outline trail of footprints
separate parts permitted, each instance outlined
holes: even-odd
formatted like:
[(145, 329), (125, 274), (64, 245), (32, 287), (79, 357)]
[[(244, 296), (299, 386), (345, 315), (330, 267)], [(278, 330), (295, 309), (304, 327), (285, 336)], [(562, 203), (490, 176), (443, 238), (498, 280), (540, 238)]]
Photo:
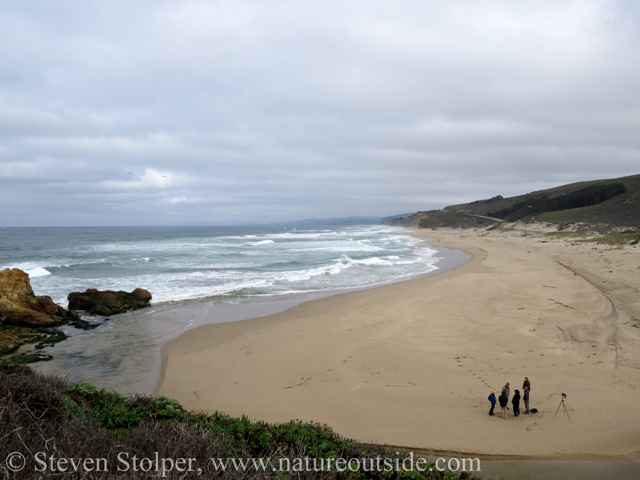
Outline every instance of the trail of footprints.
[[(484, 360), (480, 360), (474, 357), (470, 356), (460, 356), (454, 358), (459, 367), (465, 368), (464, 364), (466, 359), (468, 359), (475, 362), (479, 362), (484, 364), (492, 370), (493, 366)], [(473, 375), (489, 389), (493, 388), (481, 375), (485, 375), (485, 371), (481, 367), (478, 372), (480, 373), (476, 373), (471, 369), (466, 370)], [(466, 365), (467, 369), (470, 365)]]

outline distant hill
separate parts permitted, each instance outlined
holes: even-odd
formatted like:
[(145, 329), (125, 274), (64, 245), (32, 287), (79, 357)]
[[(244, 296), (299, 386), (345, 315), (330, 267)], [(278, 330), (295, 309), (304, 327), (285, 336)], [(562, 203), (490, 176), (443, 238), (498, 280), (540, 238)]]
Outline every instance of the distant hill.
[(442, 210), (432, 210), (430, 211), (422, 211), (412, 214), (407, 214), (389, 218), (384, 221), (384, 224), (394, 226), (433, 228), (450, 228), (476, 226), (482, 227), (491, 225), (500, 221), (479, 215), (469, 214), (462, 212), (450, 212)]
[(615, 226), (640, 228), (640, 175), (575, 183), (549, 189), (532, 192), (514, 197), (504, 198), (500, 195), (491, 198), (458, 205), (449, 206), (442, 210), (419, 212), (411, 216), (399, 216), (384, 223), (428, 228), (485, 225), (489, 222), (504, 221), (528, 221), (533, 220), (552, 223), (572, 223), (579, 222), (595, 224), (607, 224)]

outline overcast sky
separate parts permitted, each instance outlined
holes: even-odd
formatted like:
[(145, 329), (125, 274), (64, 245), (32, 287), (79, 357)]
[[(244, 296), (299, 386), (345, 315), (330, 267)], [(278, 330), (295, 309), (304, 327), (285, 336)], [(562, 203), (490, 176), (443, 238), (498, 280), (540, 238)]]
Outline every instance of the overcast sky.
[(233, 224), (358, 215), (385, 215), (437, 208), (496, 195), (508, 196), (581, 180), (640, 174), (640, 2), (592, 0), (357, 1), (341, 0), (120, 1), (0, 0), (0, 223), (15, 226), (56, 225)]

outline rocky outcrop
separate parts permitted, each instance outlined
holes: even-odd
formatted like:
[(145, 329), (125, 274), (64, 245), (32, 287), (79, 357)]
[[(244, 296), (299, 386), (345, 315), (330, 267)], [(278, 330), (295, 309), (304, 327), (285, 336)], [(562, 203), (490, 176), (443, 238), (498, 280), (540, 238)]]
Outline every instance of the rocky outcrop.
[(0, 355), (4, 355), (12, 352), (18, 349), (22, 345), (30, 343), (36, 343), (35, 348), (41, 349), (47, 346), (51, 346), (66, 339), (67, 335), (61, 331), (56, 329), (42, 328), (33, 328), (1, 325), (0, 328)]
[(122, 313), (127, 311), (147, 307), (152, 296), (146, 289), (138, 288), (131, 293), (120, 291), (99, 291), (96, 289), (88, 289), (84, 292), (73, 292), (68, 295), (69, 304), (69, 308), (75, 310), (82, 310), (92, 314), (106, 316)]
[(26, 343), (42, 342), (38, 345), (44, 346), (60, 341), (67, 337), (61, 331), (43, 328), (69, 323), (79, 328), (88, 323), (81, 320), (76, 312), (66, 310), (53, 302), (49, 296), (35, 296), (31, 286), (28, 274), (18, 269), (5, 269), (0, 272), (0, 356), (9, 353)]
[(19, 269), (5, 269), (0, 272), (0, 325), (8, 325), (24, 327), (47, 327), (54, 326), (71, 321), (78, 320), (76, 312), (70, 312), (53, 302), (50, 296), (35, 296), (31, 287), (28, 274)]
[(25, 343), (35, 342), (39, 340), (43, 335), (29, 328), (4, 326), (0, 328), (0, 355), (3, 355), (12, 352)]

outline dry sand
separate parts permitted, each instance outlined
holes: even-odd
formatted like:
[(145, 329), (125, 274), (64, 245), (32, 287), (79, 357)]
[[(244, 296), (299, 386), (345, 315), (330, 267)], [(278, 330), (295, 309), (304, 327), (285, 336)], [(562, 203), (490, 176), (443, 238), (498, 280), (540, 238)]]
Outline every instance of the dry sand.
[[(640, 246), (613, 247), (545, 237), (543, 227), (510, 231), (419, 231), (414, 234), (438, 238), (436, 244), (466, 251), (475, 256), (468, 264), (438, 275), (303, 303), (280, 314), (240, 322), (205, 326), (187, 332), (164, 347), (164, 375), (155, 392), (174, 398), (193, 411), (221, 411), (276, 423), (297, 419), (328, 424), (338, 433), (361, 441), (439, 451), (534, 457), (579, 458), (640, 458)], [(499, 391), (506, 381), (519, 390), (526, 375), (532, 381), (531, 405), (541, 413), (512, 418), (488, 417), (490, 389)], [(566, 393), (569, 419), (561, 411), (555, 416), (562, 392)]]

